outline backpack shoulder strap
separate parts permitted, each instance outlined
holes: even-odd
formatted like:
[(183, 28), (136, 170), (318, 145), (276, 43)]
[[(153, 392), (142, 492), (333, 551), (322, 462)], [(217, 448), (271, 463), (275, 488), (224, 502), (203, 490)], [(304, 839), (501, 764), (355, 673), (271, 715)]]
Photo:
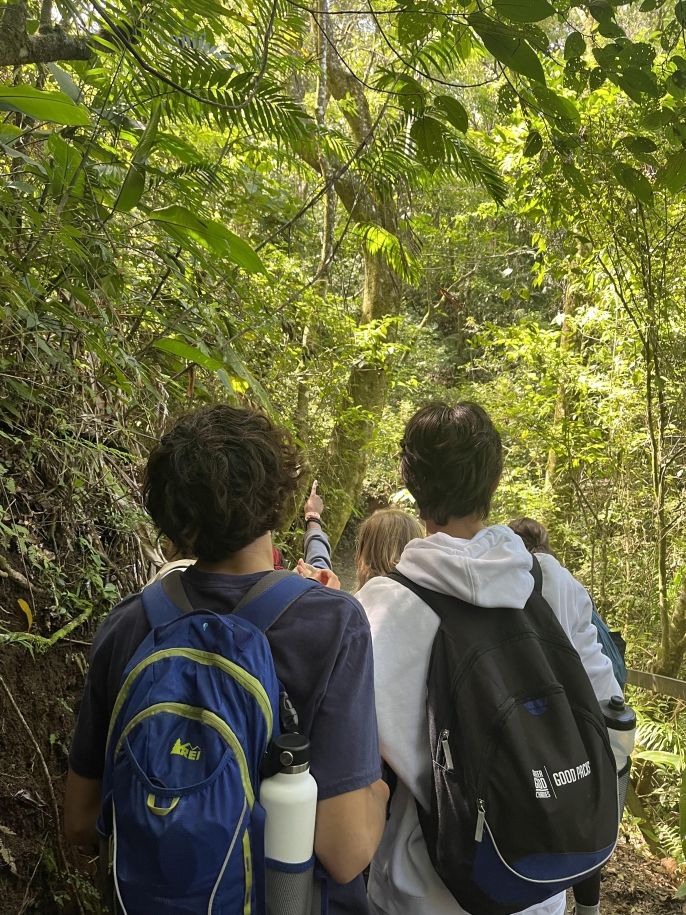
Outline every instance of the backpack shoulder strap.
[(279, 570), (267, 574), (245, 594), (234, 609), (232, 615), (250, 622), (264, 633), (282, 616), (295, 600), (308, 590), (319, 585), (313, 580), (304, 578), (287, 570)]
[(444, 594), (421, 586), (395, 570), (385, 576), (402, 585), (414, 593), (425, 603), (442, 619), (447, 613), (454, 612), (456, 606), (470, 608), (474, 606), (456, 596)]
[[(387, 574), (387, 577), (403, 585), (414, 593), (442, 618), (448, 605), (454, 607), (456, 603), (465, 606), (473, 606), (460, 598), (434, 591), (419, 585), (395, 570)], [(532, 563), (531, 574), (534, 581), (534, 591), (542, 596), (543, 575), (541, 567), (535, 555), (531, 553)]]
[(532, 560), (532, 564), (531, 573), (534, 580), (534, 590), (537, 592), (542, 594), (543, 579), (541, 566), (534, 553), (531, 554)]
[[(232, 612), (240, 618), (246, 619), (265, 633), (300, 595), (319, 583), (285, 570), (268, 573), (244, 595)], [(185, 570), (175, 569), (156, 582), (146, 586), (142, 592), (142, 599), (147, 618), (152, 629), (173, 621), (184, 614), (195, 610), (184, 589), (181, 576)]]
[(415, 583), (415, 582), (396, 570), (392, 570), (386, 577), (402, 585), (414, 593), (427, 603), (429, 603), (428, 596), (435, 593)]
[(174, 569), (157, 581), (144, 587), (142, 593), (143, 604), (151, 630), (172, 621), (187, 612), (193, 612), (194, 609), (187, 596), (181, 579), (184, 569)]

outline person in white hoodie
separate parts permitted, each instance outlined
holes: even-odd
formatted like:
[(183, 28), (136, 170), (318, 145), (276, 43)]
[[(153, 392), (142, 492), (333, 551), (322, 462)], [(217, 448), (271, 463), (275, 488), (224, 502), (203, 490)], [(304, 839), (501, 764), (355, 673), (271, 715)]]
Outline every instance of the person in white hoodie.
[[(533, 590), (532, 558), (519, 536), (506, 526), (486, 526), (492, 498), (503, 472), (501, 439), (485, 410), (473, 403), (459, 403), (454, 406), (438, 403), (422, 407), (408, 422), (402, 444), (402, 471), (405, 484), (415, 499), (429, 536), (407, 543), (396, 570), (422, 587), (460, 598), (477, 607), (524, 607)], [(381, 756), (398, 777), (386, 829), (370, 871), (368, 889), (371, 910), (379, 915), (464, 915), (464, 911), (433, 869), (418, 818), (416, 803), (430, 809), (431, 758), (426, 710), (426, 682), (433, 642), (440, 619), (418, 596), (393, 579), (378, 577), (367, 582), (357, 595), (370, 620), (375, 663), (375, 689)], [(545, 556), (542, 592), (577, 651), (600, 701), (621, 693), (608, 658), (602, 653), (591, 619), (591, 601), (585, 589), (551, 556)], [(564, 892), (526, 910), (527, 915), (564, 915)], [(593, 910), (578, 910), (578, 915), (592, 915)]]

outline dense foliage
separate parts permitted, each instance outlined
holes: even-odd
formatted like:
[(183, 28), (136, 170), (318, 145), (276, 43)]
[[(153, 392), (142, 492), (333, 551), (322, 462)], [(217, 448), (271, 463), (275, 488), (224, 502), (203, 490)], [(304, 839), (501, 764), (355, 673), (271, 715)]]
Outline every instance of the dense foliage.
[[(404, 420), (426, 399), (468, 397), (484, 402), (507, 437), (507, 468), (494, 513), (499, 521), (524, 513), (544, 519), (560, 557), (592, 591), (601, 612), (627, 638), (631, 665), (683, 677), (686, 648), (686, 442), (683, 428), (686, 337), (686, 1), (406, 0), (395, 2), (180, 0), (155, 4), (131, 0), (17, 0), (0, 11), (0, 583), (13, 586), (2, 599), (4, 640), (38, 652), (56, 644), (148, 576), (162, 556), (139, 508), (137, 482), (142, 456), (169, 418), (201, 400), (247, 398), (290, 426), (325, 494), (333, 540), (365, 505), (409, 501), (397, 478), (397, 445)], [(644, 716), (634, 812), (654, 847), (682, 862), (686, 851), (686, 756), (681, 704), (635, 694)], [(297, 504), (289, 528), (278, 535), (283, 546), (298, 550)]]

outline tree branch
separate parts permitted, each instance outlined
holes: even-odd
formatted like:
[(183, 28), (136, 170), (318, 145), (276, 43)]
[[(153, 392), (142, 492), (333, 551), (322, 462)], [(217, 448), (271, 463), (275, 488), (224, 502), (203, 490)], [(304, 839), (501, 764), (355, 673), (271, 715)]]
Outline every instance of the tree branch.
[(89, 60), (93, 53), (85, 39), (66, 34), (59, 25), (53, 27), (50, 20), (53, 5), (46, 0), (42, 3), (40, 28), (38, 35), (29, 35), (26, 28), (27, 16), (26, 3), (21, 1), (5, 5), (0, 28), (0, 67), (8, 66), (15, 67), (32, 64), (71, 60)]

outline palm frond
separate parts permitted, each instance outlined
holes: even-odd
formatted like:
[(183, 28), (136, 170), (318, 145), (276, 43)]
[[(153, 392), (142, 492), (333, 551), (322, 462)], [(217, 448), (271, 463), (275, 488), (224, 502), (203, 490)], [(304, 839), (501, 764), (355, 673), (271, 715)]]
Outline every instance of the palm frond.
[(470, 55), (473, 46), (469, 30), (465, 28), (458, 38), (453, 32), (448, 32), (436, 38), (420, 44), (410, 58), (411, 64), (429, 77), (434, 76), (446, 79), (457, 71), (460, 65), (464, 63)]
[(446, 131), (444, 135), (446, 163), (439, 171), (446, 169), (471, 183), (484, 188), (497, 203), (502, 204), (507, 196), (507, 188), (502, 176), (489, 158), (482, 153), (472, 144), (452, 131)]
[(354, 226), (353, 233), (358, 236), (371, 254), (380, 254), (395, 273), (407, 283), (416, 283), (421, 273), (421, 266), (418, 261), (402, 242), (398, 236), (378, 225), (360, 223)]

